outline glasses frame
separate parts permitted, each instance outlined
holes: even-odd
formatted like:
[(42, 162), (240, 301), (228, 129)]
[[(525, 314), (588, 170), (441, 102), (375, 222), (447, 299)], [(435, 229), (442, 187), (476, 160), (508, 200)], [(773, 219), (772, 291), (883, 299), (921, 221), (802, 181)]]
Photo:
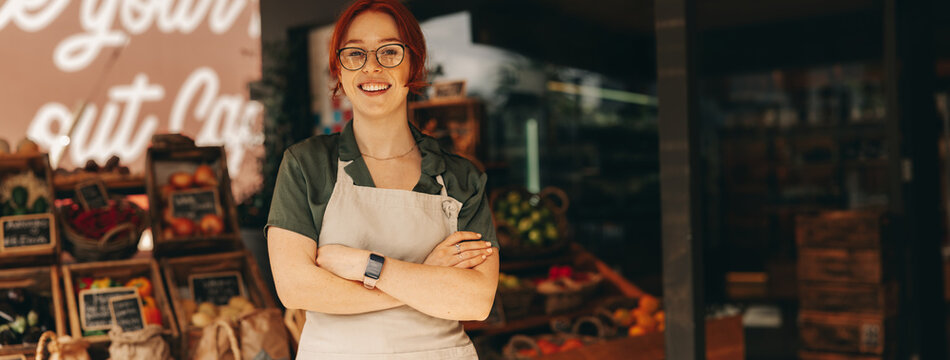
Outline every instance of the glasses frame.
[[(407, 48), (405, 45), (398, 43), (391, 43), (389, 44), (385, 44), (380, 46), (374, 50), (368, 50), (358, 47), (345, 47), (337, 50), (337, 60), (343, 68), (352, 71), (357, 71), (362, 69), (366, 65), (368, 58), (368, 53), (373, 51), (377, 64), (385, 68), (394, 68), (399, 66), (405, 59)], [(399, 62), (392, 66), (383, 65), (379, 60), (378, 51), (384, 47), (388, 47), (389, 46), (398, 46), (402, 49), (403, 55)], [(354, 49), (363, 51), (365, 53), (362, 65), (357, 68), (353, 69), (346, 67), (341, 56), (342, 52), (348, 49)]]

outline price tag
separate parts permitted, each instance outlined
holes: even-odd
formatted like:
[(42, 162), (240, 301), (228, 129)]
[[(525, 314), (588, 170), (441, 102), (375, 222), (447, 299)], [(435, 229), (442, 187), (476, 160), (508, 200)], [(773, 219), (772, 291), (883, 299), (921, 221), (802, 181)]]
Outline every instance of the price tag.
[(114, 287), (116, 288), (92, 289), (82, 290), (79, 294), (79, 310), (82, 329), (87, 331), (102, 330), (107, 330), (111, 328), (113, 321), (113, 317), (110, 305), (110, 299), (115, 297), (137, 295), (136, 289), (131, 287)]
[(169, 205), (172, 211), (172, 217), (181, 218), (188, 218), (198, 224), (204, 215), (211, 214), (221, 215), (221, 209), (219, 205), (219, 198), (217, 189), (198, 189), (172, 192), (169, 197)]
[(194, 275), (189, 276), (189, 287), (196, 303), (209, 302), (219, 305), (223, 305), (227, 304), (231, 297), (238, 296), (246, 297), (243, 282), (243, 278), (239, 272), (224, 272), (217, 273)]
[(109, 304), (112, 314), (114, 323), (118, 325), (125, 332), (141, 330), (145, 328), (145, 322), (144, 313), (141, 300), (138, 294), (130, 296), (117, 296), (109, 299)]
[(108, 195), (104, 185), (100, 180), (89, 180), (76, 185), (75, 189), (77, 197), (80, 203), (85, 210), (94, 209), (105, 208), (109, 207)]
[(8, 252), (34, 250), (53, 246), (56, 233), (52, 230), (55, 225), (53, 215), (49, 213), (24, 215), (11, 216), (0, 218), (0, 251)]

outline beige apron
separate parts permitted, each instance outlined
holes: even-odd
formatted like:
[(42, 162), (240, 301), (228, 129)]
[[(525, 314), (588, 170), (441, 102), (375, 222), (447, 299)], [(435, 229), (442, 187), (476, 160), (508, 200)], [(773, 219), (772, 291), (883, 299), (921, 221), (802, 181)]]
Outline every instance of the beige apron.
[[(336, 182), (326, 209), (319, 238), (319, 246), (334, 244), (373, 251), (388, 258), (421, 264), (434, 247), (457, 230), (458, 214), (462, 204), (447, 195), (442, 176), (436, 178), (442, 189), (438, 196), (411, 191), (356, 186), (344, 169), (350, 162), (339, 161)], [(474, 347), (458, 321), (436, 318), (422, 313), (408, 306), (355, 315), (335, 315), (308, 311), (298, 350), (298, 359), (478, 359)], [(386, 277), (385, 266), (381, 276)]]

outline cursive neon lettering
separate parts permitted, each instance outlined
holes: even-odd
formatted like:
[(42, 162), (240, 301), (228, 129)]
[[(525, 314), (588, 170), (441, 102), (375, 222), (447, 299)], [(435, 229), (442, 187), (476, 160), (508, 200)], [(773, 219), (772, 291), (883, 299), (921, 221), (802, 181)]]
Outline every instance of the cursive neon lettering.
[(0, 5), (0, 30), (4, 29), (8, 23), (13, 22), (20, 29), (27, 32), (35, 32), (45, 28), (51, 24), (62, 12), (68, 4), (70, 0), (7, 0), (5, 4)]

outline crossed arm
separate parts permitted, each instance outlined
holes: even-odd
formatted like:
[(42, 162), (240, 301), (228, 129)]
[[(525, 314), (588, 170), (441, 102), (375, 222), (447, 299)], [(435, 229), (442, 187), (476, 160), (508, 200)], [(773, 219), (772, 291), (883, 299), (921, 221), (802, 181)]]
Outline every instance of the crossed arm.
[[(499, 260), (496, 249), (489, 247), (482, 241), (462, 241), (479, 239), (478, 235), (470, 232), (458, 232), (451, 235), (435, 248), (423, 264), (419, 264), (387, 258), (375, 290), (364, 289), (361, 282), (370, 251), (338, 245), (329, 245), (318, 248), (312, 239), (291, 231), (275, 227), (268, 227), (268, 246), (272, 270), (278, 295), (285, 306), (333, 314), (357, 314), (387, 309), (405, 305), (434, 317), (456, 320), (484, 320), (490, 312), (497, 285)], [(463, 261), (457, 261), (456, 243), (461, 247)]]

